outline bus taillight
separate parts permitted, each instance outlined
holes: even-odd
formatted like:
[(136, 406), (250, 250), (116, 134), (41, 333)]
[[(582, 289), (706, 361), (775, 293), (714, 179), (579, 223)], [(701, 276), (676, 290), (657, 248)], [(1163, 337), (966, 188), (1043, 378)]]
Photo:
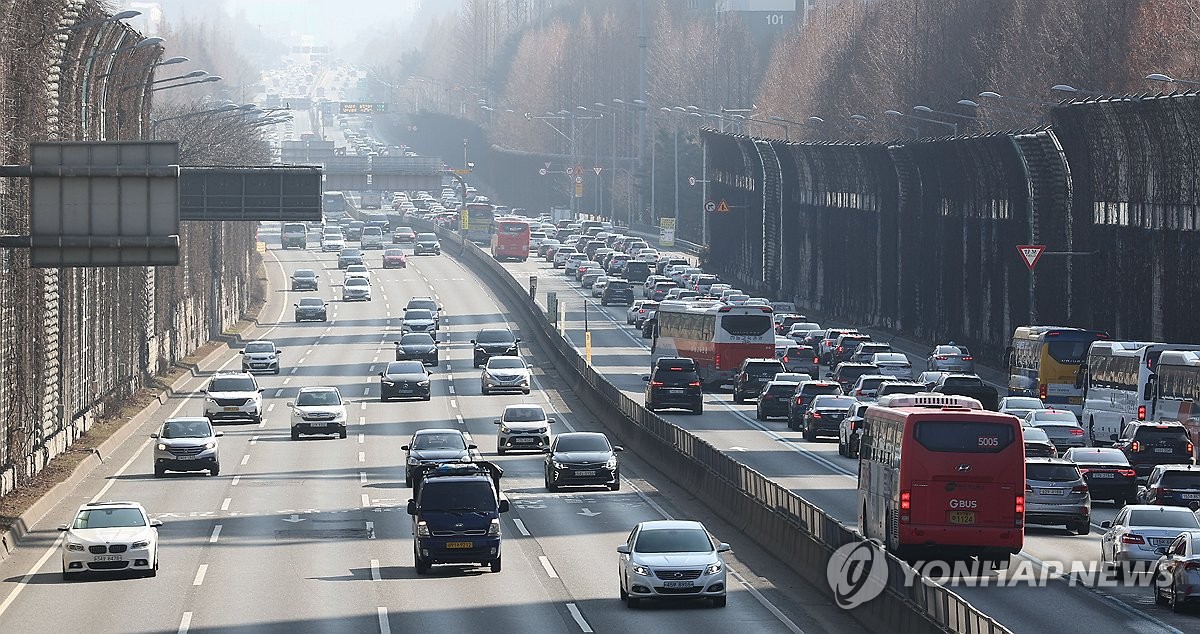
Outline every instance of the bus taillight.
[(900, 493), (900, 521), (906, 523), (910, 521), (911, 503), (911, 492), (907, 490), (902, 490)]
[(1047, 384), (1041, 384), (1039, 388), (1039, 397), (1044, 401), (1047, 397)]
[(1146, 406), (1138, 406), (1137, 411), (1137, 416), (1138, 420), (1146, 420)]
[(1015, 498), (1015, 514), (1014, 525), (1017, 527), (1022, 527), (1024, 523), (1025, 503), (1025, 499), (1024, 495), (1017, 495)]
[(715, 352), (714, 365), (715, 369), (721, 369), (721, 356), (720, 352)]

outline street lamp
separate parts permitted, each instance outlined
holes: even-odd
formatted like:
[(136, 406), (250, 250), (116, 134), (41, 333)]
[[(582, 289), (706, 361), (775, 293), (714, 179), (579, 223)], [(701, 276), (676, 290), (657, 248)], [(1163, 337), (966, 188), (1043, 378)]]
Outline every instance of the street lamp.
[(905, 117), (927, 122), (933, 123), (949, 127), (953, 130), (953, 134), (957, 137), (957, 124), (941, 121), (935, 119), (920, 117), (913, 115), (899, 112), (895, 110), (888, 110), (883, 113), (893, 117)]
[(176, 56), (155, 63), (121, 70), (98, 75), (97, 78), (103, 78), (115, 76), (146, 70), (163, 66), (176, 64), (190, 61), (188, 57)]
[(133, 44), (119, 47), (111, 50), (101, 51), (95, 51), (86, 56), (69, 60), (62, 61), (80, 62), (89, 60), (102, 55), (108, 55), (128, 51), (140, 50), (146, 48), (159, 45), (164, 42), (163, 38), (157, 37), (145, 38)]
[(1080, 94), (1099, 98), (1118, 99), (1126, 99), (1128, 98), (1110, 94), (1078, 88), (1064, 84), (1057, 84), (1051, 87), (1052, 90), (1076, 94)]
[(220, 81), (223, 79), (221, 76), (213, 75), (195, 81), (152, 88), (145, 92), (153, 92), (170, 89), (193, 85)]
[(1175, 78), (1159, 73), (1153, 73), (1146, 76), (1144, 79), (1152, 81), (1157, 81), (1171, 83), (1176, 83), (1196, 86), (1200, 86), (1200, 81), (1187, 80)]
[(68, 27), (60, 28), (50, 32), (50, 34), (62, 34), (69, 33), (93, 26), (119, 21), (139, 16), (142, 12), (135, 10), (126, 10), (104, 18), (77, 23)]
[(231, 112), (240, 108), (235, 104), (227, 104), (216, 108), (206, 110), (180, 114), (155, 120), (151, 122), (151, 139), (155, 141), (158, 127), (163, 122), (195, 117)]

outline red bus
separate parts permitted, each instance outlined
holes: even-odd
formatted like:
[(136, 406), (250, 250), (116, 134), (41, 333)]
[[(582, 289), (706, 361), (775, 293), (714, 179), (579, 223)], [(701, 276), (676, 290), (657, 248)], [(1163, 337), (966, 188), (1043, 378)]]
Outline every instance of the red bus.
[(1023, 543), (1025, 492), (1025, 455), (1020, 420), (1013, 416), (984, 410), (978, 400), (961, 396), (924, 394), (901, 394), (885, 397), (867, 410), (861, 445), (858, 481), (859, 527), (865, 537), (879, 540), (887, 549), (902, 558), (948, 560), (975, 556), (997, 568), (1007, 567), (1010, 556), (1021, 551)]
[(775, 340), (771, 309), (766, 306), (728, 306), (713, 300), (702, 300), (697, 302), (664, 301), (657, 307), (657, 326), (652, 345), (652, 363), (661, 357), (689, 357), (695, 360), (702, 381), (706, 387), (715, 388), (732, 381), (734, 373), (746, 358), (774, 358)]
[(491, 245), (493, 257), (498, 261), (508, 259), (524, 262), (529, 257), (530, 245), (530, 226), (527, 221), (510, 219), (496, 219), (494, 223), (494, 231), (491, 237)]

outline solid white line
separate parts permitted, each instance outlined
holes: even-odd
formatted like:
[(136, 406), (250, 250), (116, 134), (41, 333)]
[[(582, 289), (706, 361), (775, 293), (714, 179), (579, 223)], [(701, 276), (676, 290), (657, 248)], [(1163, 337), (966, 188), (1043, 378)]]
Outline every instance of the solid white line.
[(365, 440), (365, 434), (358, 434), (358, 443), (362, 444)]
[(267, 410), (265, 411), (269, 412), (273, 411), (276, 405), (275, 403), (271, 403), (270, 405), (269, 403)]
[(370, 507), (371, 505), (369, 496), (367, 493), (363, 493), (361, 496), (362, 507)]
[(217, 542), (222, 528), (222, 524), (216, 524), (213, 529), (212, 533), (209, 539), (209, 543), (215, 543)]
[(368, 539), (375, 539), (374, 528), (374, 522), (368, 521), (364, 523), (368, 534)]
[(231, 486), (235, 486), (239, 483), (240, 479), (240, 475), (235, 475), (231, 482)]
[(367, 480), (367, 473), (365, 472), (359, 472), (360, 478), (360, 483), (366, 484)]
[(388, 616), (387, 607), (377, 607), (378, 619), (381, 633), (386, 634), (390, 634), (391, 630)]
[(193, 586), (200, 586), (203, 582), (208, 568), (208, 564), (201, 564), (198, 569), (193, 582)]
[[(152, 439), (147, 439), (135, 452), (131, 457), (105, 484), (103, 488), (89, 501), (94, 502), (99, 501), (140, 454), (150, 443)], [(182, 402), (171, 415), (169, 418), (173, 418), (182, 406)], [(2, 614), (3, 610), (0, 610), (0, 614)]]
[(177, 634), (187, 634), (189, 629), (192, 617), (192, 612), (188, 611), (183, 613), (177, 632)]
[(728, 570), (728, 573), (732, 575), (755, 599), (769, 611), (794, 634), (804, 634), (804, 631), (799, 627), (738, 573), (732, 570)]
[(522, 520), (518, 519), (512, 519), (517, 528), (520, 533), (524, 536), (531, 536), (531, 534), (526, 527)]
[(358, 455), (358, 461), (361, 462), (365, 462), (365, 453), (363, 452), (359, 452)]
[(566, 605), (568, 610), (581, 629), (585, 634), (594, 632), (593, 630), (584, 618), (575, 603), (567, 603)]
[(550, 578), (555, 579), (559, 577), (546, 556), (539, 556), (538, 558), (542, 566)]
[(370, 561), (371, 577), (372, 581), (381, 581), (380, 568), (378, 559), (371, 559)]
[(0, 606), (0, 616), (4, 613), (38, 570), (47, 562), (52, 555), (56, 554), (61, 546), (65, 533), (60, 533), (58, 537), (42, 556), (17, 583), (17, 585)]
[(221, 505), (221, 511), (228, 511), (231, 504), (231, 498), (227, 496), (223, 501)]
[(239, 464), (243, 466), (247, 464), (250, 457), (250, 456), (251, 455), (247, 454), (243, 456), (241, 462)]

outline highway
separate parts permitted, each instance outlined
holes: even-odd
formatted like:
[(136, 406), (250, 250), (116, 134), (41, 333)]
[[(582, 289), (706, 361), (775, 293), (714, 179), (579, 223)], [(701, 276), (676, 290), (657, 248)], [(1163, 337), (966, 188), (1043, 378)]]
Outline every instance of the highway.
[[(547, 494), (542, 487), (541, 454), (495, 456), (495, 417), (510, 403), (541, 402), (560, 420), (557, 431), (602, 429), (570, 396), (551, 388), (553, 370), (538, 363), (539, 351), (530, 351), (539, 379), (532, 395), (481, 396), (468, 341), (481, 326), (511, 325), (508, 314), (467, 270), (447, 256), (413, 258), (408, 269), (381, 270), (378, 251), (369, 253), (376, 299), (354, 304), (340, 302), (335, 254), (277, 250), (277, 227), (262, 230), (270, 297), (259, 321), (246, 338), (269, 338), (283, 348), (280, 376), (260, 376), (267, 410), (262, 424), (222, 424), (220, 477), (175, 473), (159, 480), (152, 476), (149, 433), (168, 415), (199, 415), (198, 389), (213, 370), (238, 368), (237, 350), (225, 349), (206, 360), (196, 376), (64, 502), (37, 523), (23, 545), (0, 565), (0, 631), (177, 632), (543, 631), (547, 632), (688, 631), (824, 632), (857, 628), (851, 618), (822, 602), (811, 602), (804, 583), (630, 453), (622, 454), (623, 489), (613, 493), (598, 487)], [(503, 519), (505, 568), (498, 574), (471, 567), (436, 567), (430, 576), (415, 575), (402, 446), (416, 429), (449, 426), (468, 431), (481, 451), (506, 469), (501, 485), (513, 508)], [(732, 543), (729, 604), (724, 610), (686, 604), (629, 610), (617, 599), (616, 548), (636, 522), (667, 517), (704, 519), (717, 538)], [(137, 500), (161, 521), (161, 570), (156, 578), (90, 576), (70, 583), (60, 580), (58, 525), (69, 522), (77, 506), (87, 500)], [(446, 306), (446, 338), (430, 401), (379, 403), (377, 373), (390, 358), (402, 308), (410, 295), (435, 295)], [(300, 386), (335, 385), (350, 403), (350, 437), (290, 439), (288, 402)], [(285, 291), (290, 271), (303, 266), (319, 270), (320, 295), (330, 301), (330, 322), (293, 323), (291, 304), (304, 294)]]
[[(799, 432), (788, 431), (785, 420), (756, 421), (754, 402), (737, 406), (728, 392), (707, 394), (703, 417), (668, 410), (660, 414), (806, 498), (850, 526), (857, 526), (856, 489), (858, 461), (838, 455), (835, 439), (806, 442)], [(1196, 631), (1196, 617), (1174, 613), (1153, 603), (1149, 588), (1076, 588), (1052, 574), (1046, 587), (1032, 588), (1025, 584), (997, 588), (994, 576), (989, 587), (957, 587), (955, 591), (1016, 632), (1077, 632), (1122, 630), (1136, 632)], [(640, 400), (645, 389), (641, 377), (649, 368), (649, 342), (625, 323), (626, 307), (603, 307), (575, 283), (538, 257), (523, 263), (505, 263), (510, 273), (525, 285), (530, 275), (538, 278), (538, 302), (544, 306), (547, 291), (557, 292), (559, 303), (567, 306), (566, 334), (578, 350), (584, 350), (584, 300), (588, 300), (587, 323), (592, 335), (593, 365), (632, 398)], [(1023, 555), (1013, 560), (1013, 571), (1023, 564), (1033, 574), (1040, 574), (1044, 561), (1095, 562), (1099, 559), (1100, 521), (1111, 520), (1119, 509), (1108, 502), (1094, 502), (1093, 507), (1093, 532), (1086, 536), (1074, 536), (1059, 528), (1028, 527)], [(924, 370), (927, 350), (898, 340), (895, 347), (908, 355), (915, 375)]]

